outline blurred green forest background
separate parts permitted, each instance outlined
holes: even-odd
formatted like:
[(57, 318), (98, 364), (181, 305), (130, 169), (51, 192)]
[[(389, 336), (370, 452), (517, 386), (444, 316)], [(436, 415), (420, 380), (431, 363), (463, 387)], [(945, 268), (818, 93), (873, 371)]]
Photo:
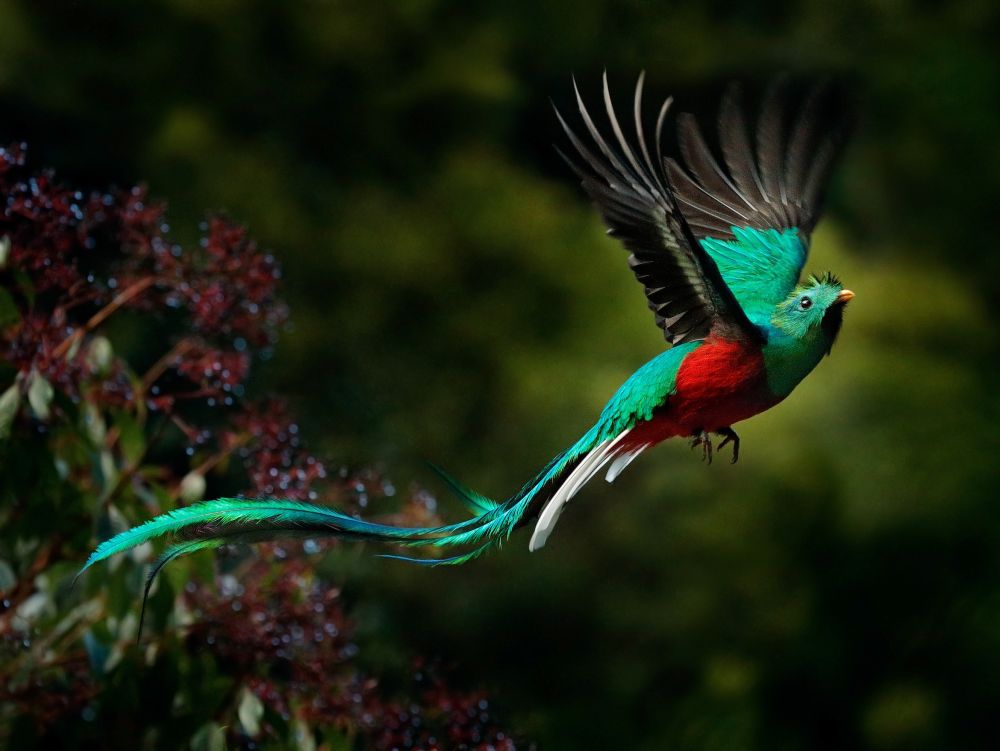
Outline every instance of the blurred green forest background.
[[(757, 85), (777, 71), (842, 77), (856, 86), (865, 117), (835, 179), (807, 269), (834, 270), (857, 294), (834, 352), (783, 405), (741, 426), (743, 460), (706, 466), (681, 441), (645, 454), (613, 487), (596, 482), (581, 495), (544, 551), (529, 556), (526, 535), (516, 535), (502, 553), (456, 570), (428, 570), (365, 557), (348, 559), (340, 584), (366, 597), (361, 623), (374, 660), (411, 652), (438, 656), (502, 705), (512, 728), (544, 749), (829, 749), (995, 748), (1000, 736), (1000, 515), (997, 510), (1000, 392), (997, 388), (1000, 158), (1000, 62), (995, 47), (1000, 7), (989, 0), (843, 2), (526, 2), (199, 0), (64, 3), (0, 0), (0, 142), (29, 141), (33, 160), (86, 187), (141, 182), (167, 203), (173, 235), (194, 244), (206, 210), (221, 210), (247, 226), (281, 261), (292, 323), (252, 385), (257, 393), (288, 393), (313, 451), (351, 465), (376, 465), (401, 485), (435, 483), (421, 462), (433, 459), (488, 496), (506, 496), (587, 428), (616, 386), (664, 345), (624, 260), (553, 148), (562, 138), (549, 103), (572, 108), (572, 74), (593, 102), (605, 67), (623, 105), (640, 70), (646, 69), (648, 101), (674, 93), (678, 108), (712, 120), (723, 84), (734, 77)], [(142, 332), (131, 332), (116, 349), (143, 348)]]

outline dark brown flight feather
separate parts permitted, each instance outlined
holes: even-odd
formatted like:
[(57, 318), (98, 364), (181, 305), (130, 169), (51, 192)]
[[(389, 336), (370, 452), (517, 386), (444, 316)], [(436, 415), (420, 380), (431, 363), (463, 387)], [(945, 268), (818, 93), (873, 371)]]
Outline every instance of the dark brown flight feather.
[(681, 160), (668, 159), (666, 170), (680, 208), (697, 238), (732, 239), (731, 226), (782, 229), (798, 227), (805, 242), (817, 222), (828, 177), (850, 128), (851, 113), (837, 102), (832, 87), (823, 83), (813, 89), (795, 112), (788, 105), (788, 84), (782, 77), (769, 86), (751, 135), (742, 106), (740, 86), (732, 83), (722, 100), (718, 121), (718, 138), (724, 169), (710, 150), (694, 117), (682, 114), (677, 121)]
[(752, 325), (724, 282), (713, 259), (704, 251), (688, 224), (687, 212), (697, 210), (720, 224), (733, 212), (736, 201), (744, 202), (747, 213), (752, 210), (714, 162), (698, 161), (698, 173), (716, 185), (729, 186), (724, 201), (693, 185), (691, 193), (698, 193), (683, 210), (678, 205), (663, 168), (661, 131), (671, 100), (666, 100), (659, 113), (655, 134), (656, 161), (651, 158), (641, 120), (641, 103), (644, 75), (639, 76), (635, 91), (633, 110), (638, 148), (631, 145), (615, 115), (606, 74), (603, 78), (603, 95), (607, 118), (614, 135), (614, 147), (600, 134), (574, 83), (578, 111), (600, 157), (581, 141), (556, 109), (556, 116), (583, 162), (583, 167), (559, 152), (580, 178), (583, 186), (595, 203), (609, 228), (608, 233), (620, 240), (631, 253), (628, 264), (645, 290), (650, 309), (668, 342), (675, 344), (702, 339), (712, 333), (728, 338), (758, 340), (762, 334)]

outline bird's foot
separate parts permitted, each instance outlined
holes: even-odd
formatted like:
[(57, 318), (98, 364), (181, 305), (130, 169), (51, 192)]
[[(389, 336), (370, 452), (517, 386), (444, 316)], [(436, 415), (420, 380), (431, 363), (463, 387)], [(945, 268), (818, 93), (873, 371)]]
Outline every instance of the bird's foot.
[(739, 457), (740, 439), (737, 433), (730, 427), (726, 427), (715, 431), (718, 435), (724, 436), (724, 438), (717, 447), (717, 450), (721, 450), (726, 445), (731, 442), (733, 446), (733, 455), (731, 461), (732, 465), (738, 462)]
[(691, 447), (692, 450), (698, 446), (702, 446), (703, 455), (702, 459), (710, 465), (712, 462), (713, 448), (709, 434), (703, 430), (693, 436)]

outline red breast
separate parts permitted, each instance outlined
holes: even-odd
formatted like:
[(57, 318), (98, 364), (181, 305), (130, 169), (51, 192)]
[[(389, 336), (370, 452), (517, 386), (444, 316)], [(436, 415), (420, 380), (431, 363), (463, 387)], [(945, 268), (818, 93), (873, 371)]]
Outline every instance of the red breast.
[(636, 426), (628, 436), (628, 443), (635, 445), (658, 442), (674, 436), (690, 436), (701, 430), (710, 431), (729, 426), (765, 410), (778, 401), (768, 391), (764, 359), (759, 347), (735, 341), (709, 339), (684, 359), (677, 374), (675, 390), (663, 406), (655, 411), (652, 419)]

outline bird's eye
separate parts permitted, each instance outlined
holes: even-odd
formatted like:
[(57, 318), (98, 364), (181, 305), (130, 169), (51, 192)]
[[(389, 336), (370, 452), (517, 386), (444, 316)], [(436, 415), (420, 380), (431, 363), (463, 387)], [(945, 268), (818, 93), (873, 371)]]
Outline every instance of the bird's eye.
[(808, 310), (812, 306), (812, 302), (811, 298), (807, 297), (802, 297), (800, 300), (799, 306), (801, 310)]

